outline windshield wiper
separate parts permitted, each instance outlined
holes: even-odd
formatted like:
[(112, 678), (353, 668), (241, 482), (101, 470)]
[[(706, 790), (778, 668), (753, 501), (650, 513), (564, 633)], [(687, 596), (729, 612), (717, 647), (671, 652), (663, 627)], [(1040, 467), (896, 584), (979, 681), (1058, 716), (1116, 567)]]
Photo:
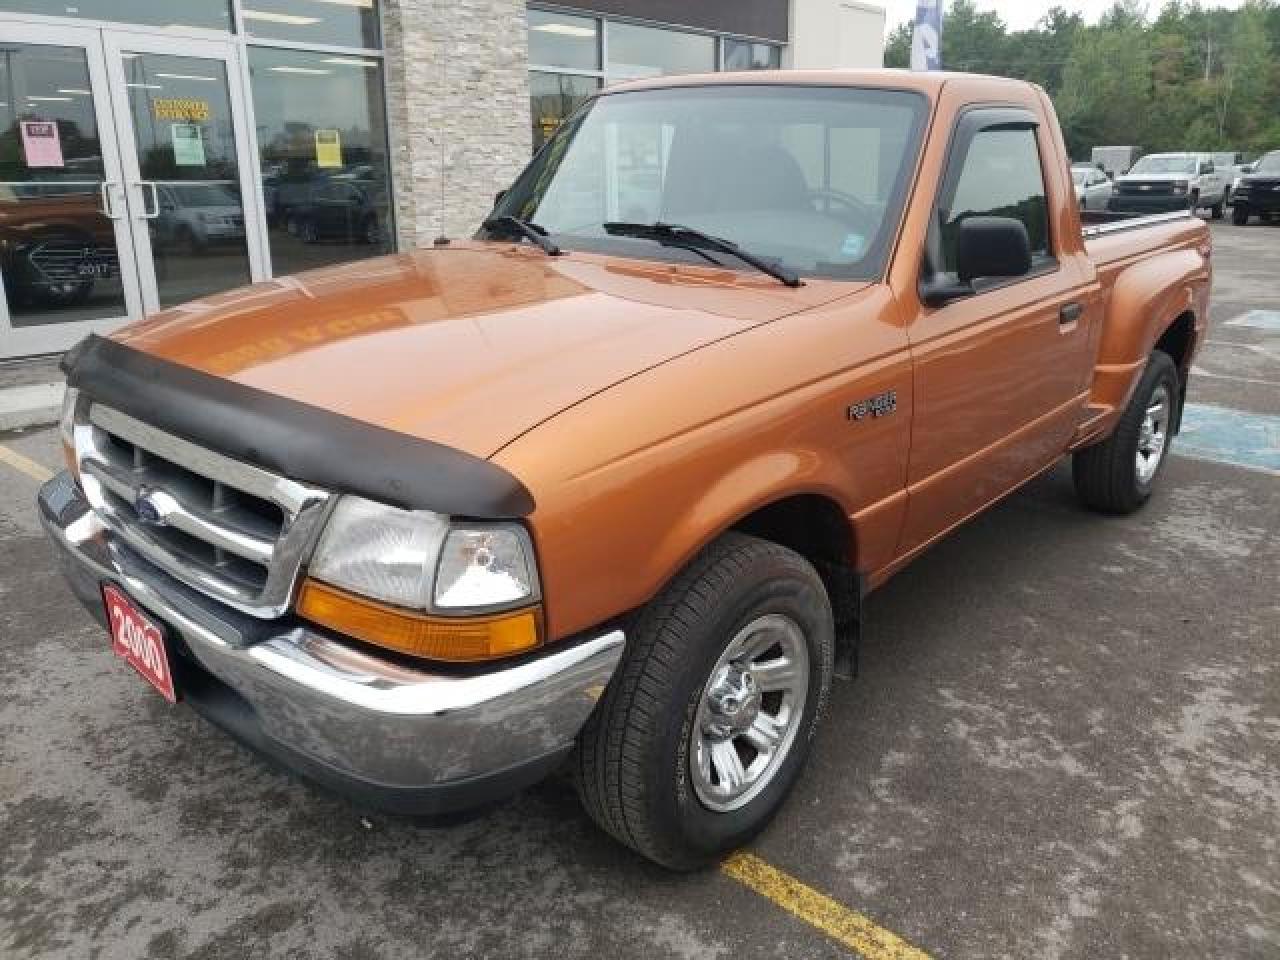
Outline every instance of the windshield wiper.
[(733, 256), (745, 263), (791, 287), (802, 286), (798, 273), (775, 260), (760, 257), (745, 250), (732, 241), (711, 235), (687, 226), (657, 222), (650, 224), (619, 222), (603, 223), (603, 228), (609, 235), (641, 239), (650, 239), (663, 244), (697, 250), (700, 246)]
[(485, 221), (482, 225), (484, 229), (493, 232), (517, 233), (535, 244), (549, 256), (562, 256), (564, 251), (551, 240), (546, 229), (534, 223), (512, 216), (500, 216)]

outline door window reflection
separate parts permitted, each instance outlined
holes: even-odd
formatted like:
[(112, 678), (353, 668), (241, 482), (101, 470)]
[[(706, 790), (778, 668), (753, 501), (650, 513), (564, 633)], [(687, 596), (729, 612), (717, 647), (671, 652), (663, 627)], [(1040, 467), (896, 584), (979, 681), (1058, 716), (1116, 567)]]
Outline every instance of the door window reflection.
[(251, 47), (249, 55), (273, 272), (277, 275), (381, 254), (391, 250), (392, 228), (389, 195), (389, 174), (380, 60), (372, 58)]
[(143, 185), (132, 192), (147, 218), (160, 303), (168, 306), (248, 283), (250, 276), (241, 187), (225, 64), (219, 60), (143, 53), (122, 53), (128, 100)]
[(23, 327), (123, 316), (126, 312), (114, 226), (102, 209), (105, 172), (85, 52), (82, 48), (9, 43), (0, 48), (0, 271), (12, 327)]

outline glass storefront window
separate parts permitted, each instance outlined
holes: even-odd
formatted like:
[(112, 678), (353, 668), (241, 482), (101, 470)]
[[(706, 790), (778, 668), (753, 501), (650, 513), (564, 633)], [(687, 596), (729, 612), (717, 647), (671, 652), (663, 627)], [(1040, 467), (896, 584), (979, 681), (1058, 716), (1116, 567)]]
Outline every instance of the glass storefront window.
[(726, 38), (724, 42), (724, 69), (730, 71), (779, 69), (781, 65), (781, 49), (777, 45)]
[(124, 315), (125, 304), (113, 224), (100, 207), (105, 173), (86, 56), (81, 48), (10, 43), (0, 48), (0, 275), (13, 326), (20, 327)]
[(392, 247), (389, 164), (380, 61), (372, 58), (250, 47), (249, 58), (273, 270), (279, 276), (322, 265), (388, 253)]
[(573, 111), (599, 88), (600, 82), (599, 78), (565, 74), (557, 74), (534, 71), (530, 73), (531, 107), (534, 151), (538, 150)]
[(673, 74), (711, 72), (716, 70), (716, 40), (713, 36), (685, 33), (673, 30), (610, 22), (608, 26), (608, 56), (607, 73), (609, 82)]
[(367, 48), (380, 47), (378, 16), (374, 0), (242, 0), (241, 15), (246, 33), (252, 37), (305, 43)]
[(128, 0), (0, 0), (0, 12), (32, 13), (48, 16), (62, 16), (139, 24), (153, 26), (179, 26), (231, 31), (233, 25), (229, 0)]
[(596, 19), (529, 9), (528, 13), (529, 37), (529, 62), (533, 65), (592, 71), (600, 69), (599, 25)]

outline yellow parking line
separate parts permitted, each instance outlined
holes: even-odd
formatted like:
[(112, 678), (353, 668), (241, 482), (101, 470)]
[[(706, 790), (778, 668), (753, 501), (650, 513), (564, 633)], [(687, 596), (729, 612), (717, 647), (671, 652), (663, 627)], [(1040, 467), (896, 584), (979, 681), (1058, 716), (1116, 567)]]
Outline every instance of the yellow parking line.
[(54, 474), (42, 465), (5, 446), (0, 445), (0, 462), (5, 464), (41, 483), (51, 479)]
[(881, 927), (864, 915), (848, 908), (815, 890), (750, 853), (738, 852), (722, 864), (721, 871), (819, 930), (835, 941), (859, 953), (867, 960), (930, 960), (929, 955), (911, 945), (895, 934)]

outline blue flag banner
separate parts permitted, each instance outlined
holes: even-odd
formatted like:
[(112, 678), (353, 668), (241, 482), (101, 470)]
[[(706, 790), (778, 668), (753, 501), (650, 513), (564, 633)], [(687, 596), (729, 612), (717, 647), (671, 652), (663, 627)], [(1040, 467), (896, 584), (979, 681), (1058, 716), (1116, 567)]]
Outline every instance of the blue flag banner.
[(911, 69), (918, 71), (932, 71), (941, 69), (940, 51), (942, 22), (942, 0), (918, 0), (911, 56)]

